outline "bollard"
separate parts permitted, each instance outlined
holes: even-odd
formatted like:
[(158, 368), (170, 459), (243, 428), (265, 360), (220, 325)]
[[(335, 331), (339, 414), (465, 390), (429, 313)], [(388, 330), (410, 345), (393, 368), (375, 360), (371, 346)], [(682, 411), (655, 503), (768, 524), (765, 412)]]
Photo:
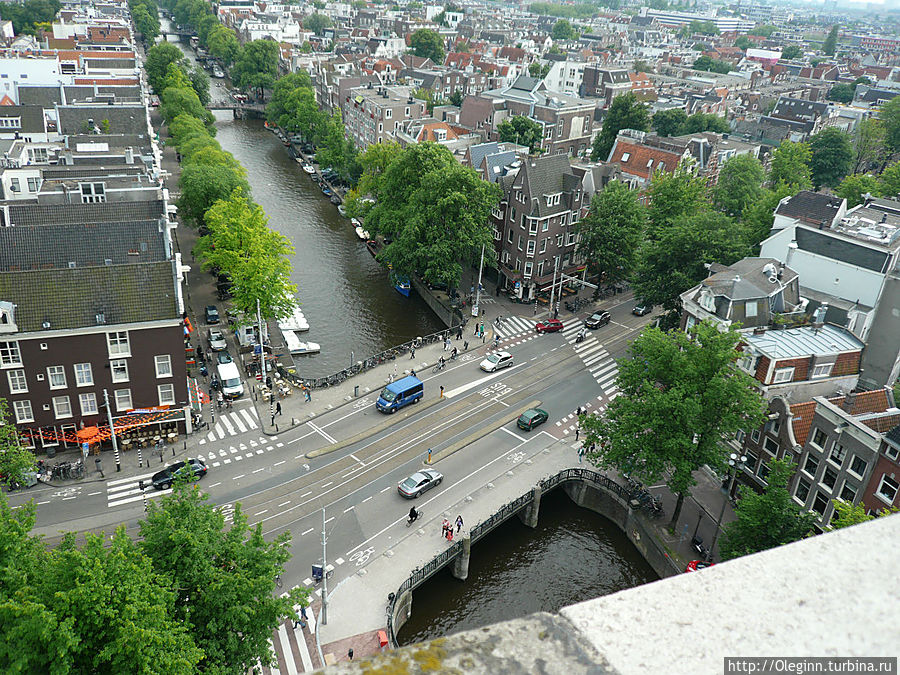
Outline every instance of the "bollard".
[(358, 395), (359, 385), (355, 385), (354, 388), (354, 397), (358, 397)]

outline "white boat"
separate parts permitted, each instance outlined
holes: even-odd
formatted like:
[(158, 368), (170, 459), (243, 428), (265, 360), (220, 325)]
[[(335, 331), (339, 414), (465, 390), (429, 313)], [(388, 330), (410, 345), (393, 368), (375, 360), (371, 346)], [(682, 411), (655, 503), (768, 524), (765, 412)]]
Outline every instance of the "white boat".
[(346, 207), (342, 204), (337, 206), (337, 210), (341, 216), (346, 218)]
[(316, 173), (316, 169), (310, 164), (306, 163), (302, 165), (303, 171), (310, 175), (312, 175)]
[(365, 241), (370, 239), (369, 233), (360, 226), (358, 226), (354, 229), (357, 235), (361, 240)]
[(213, 66), (212, 73), (214, 78), (222, 78), (226, 77), (224, 72), (220, 67), (216, 65), (217, 66)]
[(282, 330), (285, 339), (285, 343), (288, 350), (292, 355), (297, 355), (317, 353), (321, 350), (319, 343), (301, 341), (297, 336), (295, 332), (291, 330)]
[(296, 331), (303, 332), (309, 330), (309, 325), (299, 307), (294, 307), (291, 316), (279, 318), (277, 324), (282, 331)]

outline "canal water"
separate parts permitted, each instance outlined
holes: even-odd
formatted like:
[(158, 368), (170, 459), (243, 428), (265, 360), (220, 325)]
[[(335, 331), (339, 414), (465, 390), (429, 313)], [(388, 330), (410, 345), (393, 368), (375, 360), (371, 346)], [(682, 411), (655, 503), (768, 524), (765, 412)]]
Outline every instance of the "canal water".
[(447, 567), (413, 592), (412, 615), (396, 636), (400, 644), (405, 645), (528, 615), (540, 611), (554, 612), (565, 606), (656, 580), (658, 576), (616, 525), (596, 513), (577, 506), (559, 489), (541, 498), (539, 525), (534, 529), (528, 528), (515, 516), (472, 547), (468, 579), (464, 582), (454, 578)]

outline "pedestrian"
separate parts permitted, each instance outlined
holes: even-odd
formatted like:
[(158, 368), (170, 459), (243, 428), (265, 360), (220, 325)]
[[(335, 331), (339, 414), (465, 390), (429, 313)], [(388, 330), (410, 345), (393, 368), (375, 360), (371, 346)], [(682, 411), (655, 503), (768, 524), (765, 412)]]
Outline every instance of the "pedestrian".
[(445, 517), (442, 521), (442, 530), (441, 535), (442, 537), (446, 537), (446, 533), (448, 528), (451, 526), (449, 522)]
[(411, 348), (411, 360), (415, 358), (415, 345), (412, 345)]
[(463, 524), (463, 520), (461, 516), (462, 515), (458, 515), (455, 522), (456, 524), (457, 529), (457, 533), (459, 533)]
[(500, 315), (498, 315), (497, 320), (496, 319), (498, 326), (502, 324), (502, 314)]
[(479, 332), (479, 326), (478, 322), (475, 322), (474, 325), (474, 331), (473, 335), (476, 336), (478, 336)]
[(464, 341), (463, 351), (465, 351), (468, 349), (468, 345), (469, 345), (468, 341)]
[(283, 414), (282, 412), (282, 408), (280, 400), (276, 402), (275, 415), (279, 416)]
[(480, 324), (480, 333), (483, 334), (484, 332), (484, 322), (483, 320)]
[(452, 525), (449, 525), (445, 535), (447, 541), (452, 541), (453, 539), (453, 529)]
[(416, 375), (416, 373), (413, 367), (411, 370), (410, 368), (410, 375), (413, 377), (417, 376)]
[(203, 360), (204, 356), (203, 352), (202, 345), (198, 345), (197, 348), (197, 354), (199, 358), (199, 359)]
[(266, 376), (266, 384), (267, 388), (271, 389), (272, 387), (272, 380), (271, 376)]
[(352, 647), (348, 649), (348, 658), (351, 662), (353, 659), (354, 651)]
[(462, 326), (460, 324), (457, 329), (457, 333), (456, 338), (457, 340), (462, 339), (463, 334), (462, 330)]
[(301, 617), (293, 621), (293, 628), (295, 629), (299, 626), (304, 629), (307, 625), (305, 618), (307, 618), (305, 616), (301, 616)]
[(580, 440), (579, 439), (580, 431), (580, 424), (576, 426), (576, 441)]
[(583, 459), (585, 455), (585, 448), (583, 444), (579, 449), (578, 452), (578, 458), (579, 464), (582, 463)]
[(481, 316), (484, 317), (485, 313), (486, 310), (482, 308), (481, 312)]
[(440, 399), (443, 399), (444, 397), (444, 387), (442, 384), (440, 387)]
[(305, 401), (310, 403), (311, 399), (311, 392), (309, 388), (307, 387), (305, 391)]

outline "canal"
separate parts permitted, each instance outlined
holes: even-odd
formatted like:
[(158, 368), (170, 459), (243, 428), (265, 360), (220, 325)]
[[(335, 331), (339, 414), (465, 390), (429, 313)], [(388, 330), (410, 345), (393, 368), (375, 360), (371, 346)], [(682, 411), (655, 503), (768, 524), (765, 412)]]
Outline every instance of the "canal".
[(658, 576), (616, 525), (598, 514), (575, 505), (561, 489), (542, 496), (538, 528), (530, 529), (514, 517), (473, 546), (468, 579), (464, 582), (452, 577), (449, 566), (413, 592), (412, 615), (397, 634), (398, 643), (405, 645), (528, 615), (540, 611), (555, 612), (564, 606), (657, 580)]

